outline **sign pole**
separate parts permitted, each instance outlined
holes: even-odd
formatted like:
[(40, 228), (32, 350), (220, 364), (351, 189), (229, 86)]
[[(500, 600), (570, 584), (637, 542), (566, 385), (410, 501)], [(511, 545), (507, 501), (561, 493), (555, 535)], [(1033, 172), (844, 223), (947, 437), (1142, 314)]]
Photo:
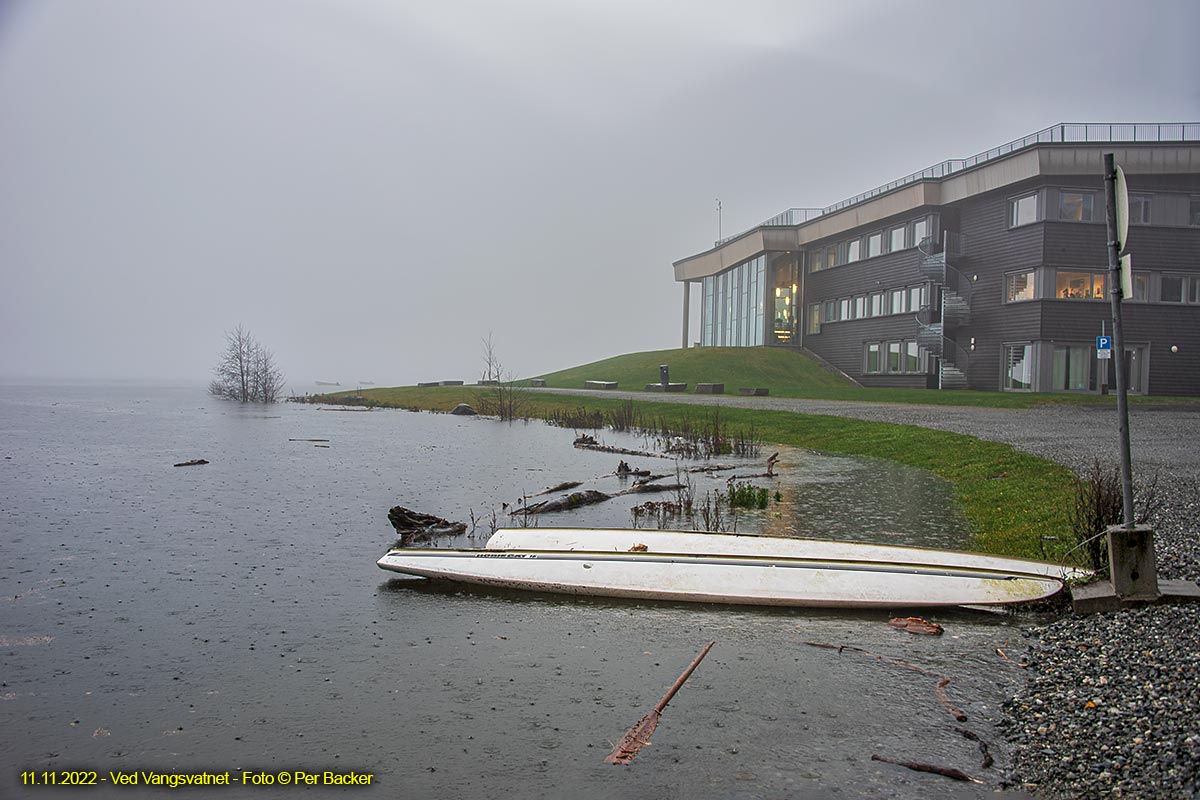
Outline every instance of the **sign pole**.
[(1122, 286), (1120, 262), (1120, 252), (1126, 244), (1119, 239), (1117, 213), (1117, 171), (1113, 152), (1103, 155), (1106, 204), (1106, 219), (1108, 243), (1109, 290), (1112, 310), (1114, 363), (1117, 395), (1117, 409), (1119, 425), (1119, 449), (1125, 528), (1134, 529), (1134, 517), (1127, 391), (1128, 382), (1126, 372), (1122, 320)]

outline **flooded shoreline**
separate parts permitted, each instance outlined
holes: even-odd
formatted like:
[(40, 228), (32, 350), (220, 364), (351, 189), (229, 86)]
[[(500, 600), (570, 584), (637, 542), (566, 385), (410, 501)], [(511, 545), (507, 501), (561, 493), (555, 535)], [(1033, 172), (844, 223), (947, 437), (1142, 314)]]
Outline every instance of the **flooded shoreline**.
[[(263, 412), (167, 391), (163, 394), (4, 405), (3, 480), (13, 494), (0, 517), (7, 561), (0, 569), (2, 616), (0, 711), (7, 730), (0, 753), (13, 768), (5, 789), (21, 797), (20, 771), (67, 768), (188, 770), (287, 769), (372, 772), (370, 791), (417, 797), (477, 797), (516, 792), (529, 796), (625, 797), (633, 793), (664, 796), (786, 797), (801, 794), (908, 797), (982, 790), (870, 760), (872, 754), (979, 770), (977, 746), (961, 736), (924, 676), (864, 658), (810, 647), (808, 641), (853, 645), (952, 677), (947, 692), (1003, 763), (1003, 745), (993, 727), (1002, 703), (1025, 676), (994, 649), (1020, 647), (1019, 617), (954, 611), (936, 615), (948, 630), (944, 637), (916, 637), (887, 628), (887, 615), (663, 604), (476, 590), (388, 577), (373, 565), (392, 540), (385, 512), (399, 497), (430, 511), (469, 507), (463, 497), (505, 497), (517, 490), (616, 467), (570, 448), (571, 431), (397, 412), (340, 415), (287, 406)], [(626, 769), (601, 763), (614, 741), (653, 704), (707, 640), (718, 643), (670, 706), (648, 750)], [(262, 788), (230, 786), (222, 795), (251, 797)], [(332, 447), (323, 450), (288, 438), (328, 438)], [(184, 457), (205, 457), (211, 464), (174, 470)], [(628, 509), (613, 510), (607, 524), (626, 526)], [(995, 784), (1000, 771), (993, 767), (978, 776)], [(484, 450), (503, 454), (481, 468)]]

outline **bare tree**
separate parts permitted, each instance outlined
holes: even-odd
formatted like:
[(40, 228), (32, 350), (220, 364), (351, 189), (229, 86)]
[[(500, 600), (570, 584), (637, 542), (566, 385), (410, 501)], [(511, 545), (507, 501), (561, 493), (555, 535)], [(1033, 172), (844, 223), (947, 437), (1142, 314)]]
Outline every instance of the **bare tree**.
[(239, 324), (235, 330), (226, 333), (226, 348), (214, 370), (215, 377), (209, 387), (210, 393), (219, 397), (246, 402), (274, 403), (280, 399), (284, 386), (284, 376), (275, 363), (273, 353), (262, 346), (245, 327)]
[(511, 372), (506, 372), (501, 362), (490, 331), (488, 337), (481, 340), (483, 367), (479, 383), (488, 387), (477, 397), (480, 413), (497, 416), (508, 421), (523, 418), (525, 411), (524, 395), (516, 386), (515, 378)]

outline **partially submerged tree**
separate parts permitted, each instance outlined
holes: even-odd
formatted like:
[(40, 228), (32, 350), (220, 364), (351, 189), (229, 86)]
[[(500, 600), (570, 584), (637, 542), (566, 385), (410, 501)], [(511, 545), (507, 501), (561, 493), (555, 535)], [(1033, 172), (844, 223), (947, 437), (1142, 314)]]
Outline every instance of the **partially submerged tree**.
[(236, 329), (226, 334), (226, 347), (220, 361), (214, 370), (215, 376), (209, 387), (211, 394), (223, 398), (247, 402), (273, 403), (279, 400), (284, 387), (284, 376), (275, 363), (273, 353), (262, 346), (241, 324)]
[(493, 415), (509, 421), (523, 417), (525, 412), (525, 397), (516, 386), (515, 378), (512, 373), (504, 370), (490, 332), (488, 337), (481, 342), (484, 367), (480, 379), (480, 385), (488, 387), (478, 395), (477, 402), (480, 412), (486, 415)]

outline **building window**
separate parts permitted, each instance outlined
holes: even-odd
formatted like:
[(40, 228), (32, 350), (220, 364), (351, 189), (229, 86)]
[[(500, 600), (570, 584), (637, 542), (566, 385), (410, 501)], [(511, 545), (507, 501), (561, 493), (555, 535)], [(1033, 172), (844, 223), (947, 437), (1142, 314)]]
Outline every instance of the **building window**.
[(1135, 225), (1148, 225), (1152, 224), (1152, 195), (1144, 194), (1129, 194), (1129, 223)]
[(864, 371), (869, 374), (877, 374), (881, 372), (881, 347), (880, 343), (866, 343), (865, 369)]
[(1093, 221), (1093, 194), (1089, 192), (1071, 191), (1059, 191), (1059, 219), (1064, 221), (1089, 222)]
[(1181, 303), (1185, 302), (1185, 291), (1187, 280), (1185, 276), (1164, 274), (1161, 278), (1160, 289), (1160, 300), (1165, 303)]
[(705, 346), (755, 346), (763, 344), (764, 310), (763, 286), (765, 267), (765, 256), (758, 257), (715, 276), (703, 279), (703, 296), (701, 332), (701, 343)]
[(902, 350), (902, 342), (887, 342), (887, 360), (886, 369), (888, 373), (899, 373), (903, 371)]
[(1106, 278), (1105, 272), (1082, 272), (1058, 270), (1056, 276), (1056, 282), (1055, 297), (1061, 299), (1104, 299)]
[(839, 319), (844, 320), (853, 319), (851, 312), (852, 299), (848, 298), (839, 299)]
[(1190, 293), (1189, 291), (1187, 302), (1191, 304), (1200, 304), (1200, 276), (1193, 276), (1190, 280)]
[(1133, 273), (1133, 296), (1129, 300), (1140, 302), (1147, 302), (1149, 293), (1149, 273)]
[(835, 246), (830, 246), (825, 249), (826, 257), (826, 268), (831, 268), (837, 266), (837, 252), (838, 248)]
[(808, 305), (808, 310), (805, 329), (807, 334), (819, 334), (821, 331), (820, 306), (816, 303)]
[(1055, 346), (1053, 356), (1051, 391), (1087, 391), (1094, 387), (1090, 366), (1092, 361), (1092, 348), (1088, 346)]
[(884, 294), (880, 292), (872, 294), (870, 299), (871, 303), (871, 316), (882, 316), (884, 313)]
[(928, 235), (928, 219), (922, 219), (913, 223), (913, 239), (912, 237), (913, 246), (921, 246)]
[(905, 362), (904, 363), (904, 371), (908, 373), (917, 373), (922, 372), (921, 365), (920, 351), (916, 341), (909, 341), (904, 343)]
[(1194, 226), (1200, 226), (1200, 197), (1191, 197), (1189, 204), (1189, 225)]
[(853, 263), (860, 260), (860, 253), (861, 241), (857, 239), (849, 241), (845, 245), (846, 251), (845, 263)]
[(914, 286), (908, 288), (907, 308), (911, 312), (918, 312), (924, 305), (923, 299), (925, 290), (925, 286)]
[(1009, 203), (1009, 227), (1017, 227), (1037, 222), (1039, 214), (1039, 195), (1037, 192), (1011, 199)]
[[(905, 249), (906, 235), (906, 230), (905, 226), (901, 226), (894, 228), (889, 231), (889, 252), (897, 252)], [(1193, 224), (1200, 224), (1200, 222), (1196, 222)]]
[(1033, 372), (1032, 365), (1033, 349), (1031, 344), (1018, 344), (1014, 345), (1007, 345), (1004, 350), (1004, 374), (1003, 389), (1012, 391), (1031, 390), (1033, 386)]
[(855, 318), (860, 319), (867, 317), (867, 296), (861, 295), (854, 299), (854, 312)]
[(883, 238), (882, 232), (870, 235), (867, 239), (867, 250), (866, 257), (870, 258), (878, 256), (882, 254)]
[(1005, 298), (1008, 303), (1035, 300), (1035, 285), (1034, 281), (1035, 273), (1031, 271), (1011, 274), (1005, 276)]
[(836, 313), (837, 309), (835, 300), (828, 300), (823, 303), (821, 319), (823, 323), (827, 323), (837, 321)]
[(906, 294), (904, 289), (897, 289), (888, 291), (889, 303), (889, 313), (894, 314), (900, 314), (905, 312), (905, 306)]
[(808, 260), (808, 270), (811, 274), (822, 270), (823, 264), (823, 251), (819, 250), (809, 251), (807, 258)]

